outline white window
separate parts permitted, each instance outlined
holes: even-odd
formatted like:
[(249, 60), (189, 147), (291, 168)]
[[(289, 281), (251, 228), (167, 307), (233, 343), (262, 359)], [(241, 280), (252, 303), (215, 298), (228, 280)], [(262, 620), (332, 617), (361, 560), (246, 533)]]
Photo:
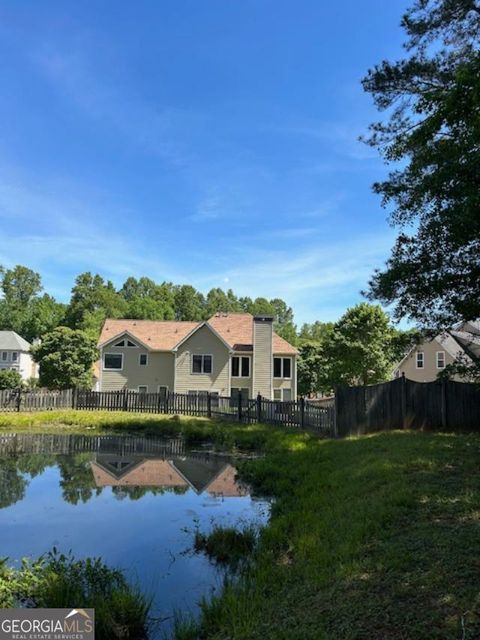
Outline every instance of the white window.
[(168, 395), (168, 386), (163, 385), (159, 385), (157, 390), (160, 395), (163, 399)]
[(291, 379), (292, 363), (291, 358), (285, 357), (287, 358), (278, 357), (273, 358), (273, 377), (278, 378)]
[(419, 369), (423, 369), (424, 367), (424, 352), (417, 352), (416, 355), (416, 368)]
[(284, 402), (293, 400), (292, 399), (292, 392), (290, 388), (287, 388), (283, 389), (274, 389), (273, 392), (273, 399), (276, 401), (284, 401)]
[(148, 355), (146, 354), (140, 354), (139, 359), (139, 364), (142, 366), (146, 366), (148, 363)]
[(445, 352), (443, 351), (440, 351), (436, 352), (436, 363), (437, 369), (441, 369), (445, 368)]
[(104, 370), (121, 370), (123, 367), (123, 354), (105, 353), (103, 361), (103, 366)]
[(250, 356), (232, 356), (232, 377), (250, 377)]
[(3, 353), (2, 351), (2, 361), (7, 361), (8, 357), (8, 352), (4, 351)]
[(192, 357), (192, 374), (208, 374), (212, 373), (212, 355), (205, 355), (194, 354)]
[(127, 340), (127, 347), (137, 347), (137, 345), (131, 341), (129, 340)]
[(16, 362), (18, 359), (18, 352), (12, 352), (12, 362)]
[(123, 340), (119, 341), (120, 342), (114, 344), (115, 347), (123, 347), (125, 346), (125, 342), (126, 341)]
[(139, 385), (138, 388), (138, 393), (141, 394), (146, 394), (148, 391), (148, 386), (146, 385)]

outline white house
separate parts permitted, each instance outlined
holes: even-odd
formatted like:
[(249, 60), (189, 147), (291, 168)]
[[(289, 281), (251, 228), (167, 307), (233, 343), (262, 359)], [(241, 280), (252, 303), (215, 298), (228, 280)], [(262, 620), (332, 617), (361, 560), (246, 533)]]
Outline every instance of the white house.
[(14, 331), (5, 331), (0, 331), (0, 370), (13, 370), (19, 372), (24, 381), (38, 376), (38, 367), (30, 354), (31, 344), (24, 339)]

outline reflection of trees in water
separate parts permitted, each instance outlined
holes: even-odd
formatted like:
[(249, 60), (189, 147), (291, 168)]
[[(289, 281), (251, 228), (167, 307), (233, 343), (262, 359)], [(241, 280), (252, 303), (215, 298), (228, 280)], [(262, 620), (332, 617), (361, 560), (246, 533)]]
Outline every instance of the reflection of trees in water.
[(112, 486), (112, 493), (118, 501), (127, 498), (131, 500), (138, 500), (148, 494), (155, 495), (162, 495), (167, 492), (176, 494), (177, 495), (183, 495), (188, 491), (189, 487), (154, 487), (132, 486)]
[(55, 457), (51, 455), (39, 454), (31, 454), (27, 455), (23, 455), (7, 457), (0, 459), (0, 508), (5, 508), (10, 506), (23, 499), (29, 482), (28, 475), (32, 478), (42, 473), (46, 467), (51, 466), (55, 463)]
[(90, 463), (93, 458), (92, 453), (81, 453), (74, 455), (59, 455), (57, 458), (57, 463), (61, 477), (60, 483), (63, 499), (69, 503), (75, 505), (81, 502), (85, 503), (91, 499), (93, 495), (100, 495), (103, 489), (96, 487), (91, 468)]
[(5, 508), (10, 506), (23, 499), (24, 497), (26, 488), (28, 484), (28, 480), (21, 474), (17, 468), (16, 461), (13, 459), (0, 460), (0, 508)]

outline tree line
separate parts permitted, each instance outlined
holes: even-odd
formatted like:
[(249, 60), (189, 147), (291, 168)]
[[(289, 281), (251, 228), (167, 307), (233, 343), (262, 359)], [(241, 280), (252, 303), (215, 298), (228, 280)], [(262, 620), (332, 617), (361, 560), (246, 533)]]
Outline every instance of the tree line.
[[(365, 384), (389, 379), (395, 363), (401, 357), (413, 338), (412, 332), (403, 332), (393, 326), (388, 316), (379, 306), (363, 303), (351, 309), (336, 323), (321, 323), (305, 324), (297, 331), (292, 310), (282, 299), (237, 297), (232, 290), (211, 289), (205, 296), (191, 285), (176, 285), (167, 282), (157, 283), (146, 277), (129, 277), (119, 289), (98, 274), (84, 273), (76, 277), (69, 304), (60, 303), (43, 290), (41, 275), (22, 265), (10, 269), (0, 268), (0, 328), (13, 330), (29, 341), (38, 342), (32, 349), (34, 357), (40, 364), (40, 385), (54, 388), (68, 388), (74, 386), (90, 386), (92, 381), (92, 364), (99, 357), (96, 345), (105, 318), (132, 318), (136, 319), (201, 321), (218, 312), (248, 312), (252, 314), (269, 314), (274, 317), (275, 331), (299, 349), (299, 392), (304, 394), (330, 391), (336, 383)], [(0, 374), (0, 388), (11, 388), (19, 385), (18, 373), (9, 371)]]

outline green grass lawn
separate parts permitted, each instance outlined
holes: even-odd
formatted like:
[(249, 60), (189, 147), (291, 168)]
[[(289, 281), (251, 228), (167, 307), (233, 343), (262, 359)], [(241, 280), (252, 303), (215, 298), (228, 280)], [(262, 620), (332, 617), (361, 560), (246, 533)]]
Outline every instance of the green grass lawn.
[(236, 446), (265, 451), (267, 456), (241, 463), (241, 475), (252, 483), (258, 493), (275, 497), (270, 525), (263, 530), (251, 562), (236, 582), (226, 586), (222, 594), (205, 604), (199, 623), (178, 624), (177, 639), (358, 640), (471, 640), (480, 638), (480, 436), (398, 432), (338, 441), (320, 440), (311, 435), (260, 425), (247, 426), (220, 424), (201, 419), (182, 419), (119, 413), (53, 412), (46, 414), (0, 415), (0, 431), (67, 432), (141, 432), (163, 435), (184, 435), (192, 441), (211, 440), (226, 448)]
[(271, 522), (264, 531), (250, 569), (245, 571), (238, 584), (227, 586), (222, 595), (203, 606), (203, 616), (197, 625), (179, 624), (177, 638), (308, 640), (369, 640), (480, 639), (480, 437), (398, 432), (341, 441), (292, 440), (291, 447), (282, 442), (266, 458), (244, 463), (242, 473), (262, 492), (276, 497)]

